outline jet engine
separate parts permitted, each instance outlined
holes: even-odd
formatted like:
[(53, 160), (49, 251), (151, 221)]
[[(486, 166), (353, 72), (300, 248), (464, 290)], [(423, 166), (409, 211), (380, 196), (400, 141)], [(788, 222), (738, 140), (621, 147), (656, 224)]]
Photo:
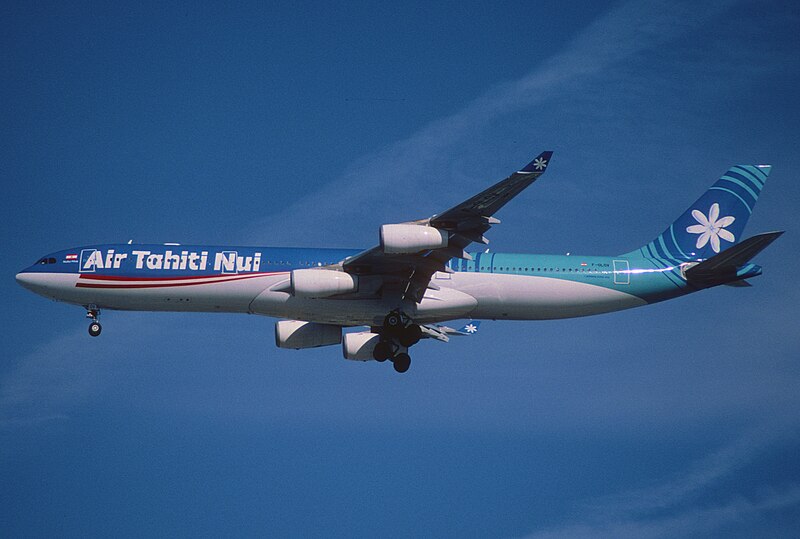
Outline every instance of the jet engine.
[(275, 336), (276, 344), (279, 348), (298, 349), (318, 347), (338, 344), (342, 342), (342, 329), (340, 326), (293, 320), (276, 321), (275, 328)]
[(373, 351), (380, 338), (379, 334), (367, 331), (354, 333), (345, 333), (343, 339), (343, 354), (346, 359), (363, 361), (374, 360)]
[(387, 224), (380, 227), (380, 241), (384, 252), (389, 254), (415, 253), (420, 251), (447, 247), (449, 236), (447, 232), (430, 226), (411, 224)]
[(309, 269), (292, 270), (290, 278), (294, 296), (310, 298), (323, 298), (339, 294), (354, 292), (358, 290), (358, 278), (345, 272), (325, 269)]

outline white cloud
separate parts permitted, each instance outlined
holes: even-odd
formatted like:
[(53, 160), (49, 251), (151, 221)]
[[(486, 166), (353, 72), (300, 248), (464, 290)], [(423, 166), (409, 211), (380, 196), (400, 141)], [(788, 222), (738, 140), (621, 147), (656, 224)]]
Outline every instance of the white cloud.
[(555, 528), (539, 531), (527, 536), (531, 539), (578, 538), (582, 537), (647, 538), (698, 536), (717, 531), (733, 523), (753, 521), (762, 513), (800, 505), (800, 485), (791, 485), (780, 490), (763, 486), (759, 495), (750, 499), (734, 494), (729, 500), (709, 507), (697, 503), (698, 499), (721, 482), (755, 461), (771, 449), (783, 442), (795, 442), (797, 419), (789, 418), (784, 421), (775, 421), (748, 432), (733, 442), (694, 463), (682, 474), (660, 485), (628, 492), (620, 496), (598, 499), (586, 505), (583, 513), (571, 522)]
[[(735, 2), (729, 0), (703, 3), (655, 1), (623, 3), (592, 23), (572, 40), (562, 52), (548, 59), (521, 79), (496, 86), (451, 116), (434, 121), (409, 138), (392, 144), (378, 153), (361, 158), (348, 168), (344, 174), (313, 193), (308, 194), (278, 214), (258, 221), (249, 235), (251, 241), (259, 242), (266, 236), (291, 245), (308, 243), (307, 232), (312, 229), (319, 244), (334, 244), (345, 230), (353, 238), (353, 227), (370, 226), (376, 229), (380, 222), (379, 213), (390, 219), (414, 219), (428, 216), (403, 213), (397, 206), (413, 209), (419, 193), (430, 193), (453, 178), (452, 167), (463, 153), (454, 149), (467, 137), (478, 132), (497, 117), (540, 104), (567, 91), (580, 92), (569, 85), (584, 82), (590, 77), (645, 50), (669, 41), (719, 14)], [(548, 148), (530, 148), (531, 156)], [(285, 223), (303, 223), (296, 230)]]
[(760, 520), (767, 513), (793, 507), (800, 505), (800, 486), (794, 485), (784, 490), (776, 491), (753, 499), (737, 498), (725, 504), (707, 508), (694, 507), (672, 515), (649, 519), (643, 518), (639, 519), (633, 518), (623, 520), (593, 524), (573, 524), (529, 535), (527, 539), (558, 539), (562, 538), (579, 539), (583, 538), (648, 539), (707, 536), (735, 524), (743, 525), (759, 518), (759, 533), (769, 535), (771, 527), (769, 523)]
[(98, 339), (87, 342), (88, 335), (82, 330), (59, 336), (39, 346), (24, 357), (19, 358), (17, 367), (4, 379), (0, 388), (0, 427), (17, 427), (68, 419), (68, 409), (95, 394), (97, 389), (106, 386), (113, 371), (106, 362), (115, 355), (111, 341)]

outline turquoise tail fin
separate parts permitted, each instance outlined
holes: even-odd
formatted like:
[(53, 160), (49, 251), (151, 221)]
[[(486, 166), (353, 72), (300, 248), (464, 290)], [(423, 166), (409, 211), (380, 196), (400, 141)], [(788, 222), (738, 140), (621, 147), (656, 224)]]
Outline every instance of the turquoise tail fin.
[(771, 169), (771, 165), (738, 165), (731, 168), (674, 222), (668, 228), (652, 241), (644, 246), (622, 256), (655, 258), (674, 263), (707, 259), (738, 243)]

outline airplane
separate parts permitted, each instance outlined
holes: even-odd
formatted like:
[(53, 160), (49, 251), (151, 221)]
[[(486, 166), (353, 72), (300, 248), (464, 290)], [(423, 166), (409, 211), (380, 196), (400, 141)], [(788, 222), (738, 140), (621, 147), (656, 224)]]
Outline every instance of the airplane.
[[(72, 248), (48, 254), (15, 275), (18, 284), (44, 297), (85, 307), (91, 337), (101, 334), (100, 310), (175, 311), (246, 313), (279, 318), (274, 327), (277, 347), (295, 349), (341, 345), (345, 359), (391, 361), (396, 372), (406, 372), (411, 364), (409, 349), (424, 338), (447, 342), (450, 338), (475, 334), (480, 320), (545, 320), (594, 315), (656, 303), (720, 285), (751, 286), (747, 280), (762, 274), (762, 268), (750, 261), (784, 232), (766, 232), (740, 241), (746, 223), (771, 170), (771, 165), (734, 165), (658, 237), (634, 251), (611, 256), (549, 255), (466, 251), (471, 244), (488, 245), (485, 232), (501, 222), (493, 215), (547, 171), (553, 152), (546, 150), (518, 171), (458, 205), (426, 219), (381, 225), (378, 245), (365, 250), (315, 248), (237, 247), (170, 244), (105, 244)], [(460, 319), (473, 320), (458, 330), (443, 323)]]

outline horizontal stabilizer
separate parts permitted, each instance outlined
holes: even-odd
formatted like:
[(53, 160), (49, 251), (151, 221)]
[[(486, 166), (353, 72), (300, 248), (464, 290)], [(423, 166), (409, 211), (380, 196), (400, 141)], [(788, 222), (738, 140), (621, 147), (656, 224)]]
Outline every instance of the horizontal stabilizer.
[(695, 271), (699, 273), (727, 268), (735, 268), (744, 265), (784, 233), (784, 231), (775, 231), (756, 235), (698, 264), (687, 271), (687, 276), (691, 276)]
[(741, 280), (733, 281), (725, 284), (726, 286), (735, 287), (752, 287), (752, 285), (747, 281), (743, 279)]
[(747, 274), (745, 266), (758, 254), (784, 233), (784, 231), (778, 231), (759, 234), (747, 239), (700, 263), (693, 266), (685, 271), (686, 279), (691, 283), (709, 286), (729, 283), (742, 280), (742, 278), (760, 274), (760, 268), (753, 266), (752, 272), (757, 270), (757, 273)]

